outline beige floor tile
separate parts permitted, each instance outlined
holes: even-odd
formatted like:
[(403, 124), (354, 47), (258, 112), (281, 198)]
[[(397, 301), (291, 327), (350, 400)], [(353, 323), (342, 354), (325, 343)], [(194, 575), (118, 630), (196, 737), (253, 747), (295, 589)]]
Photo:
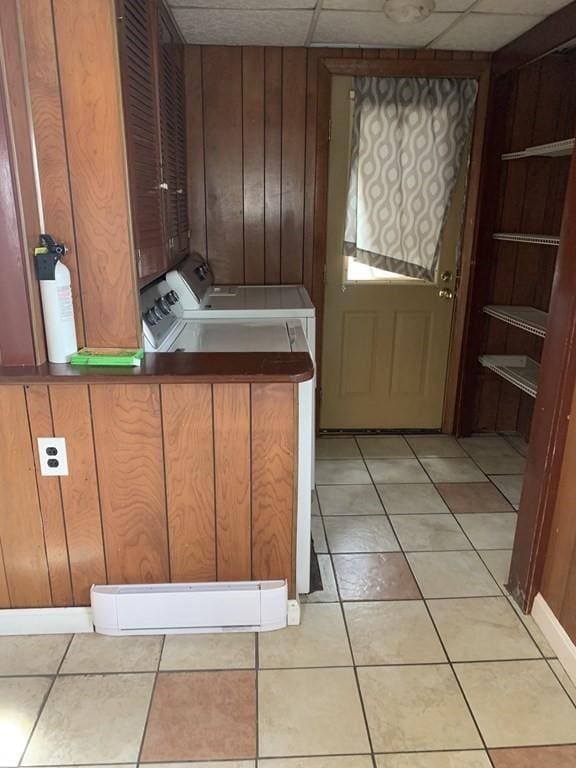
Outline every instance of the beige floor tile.
[(13, 677), (0, 680), (0, 766), (17, 766), (21, 758), (45, 697), (52, 683), (52, 679), (47, 677), (27, 677), (21, 678)]
[(303, 755), (337, 755), (365, 753), (370, 750), (353, 669), (307, 669), (303, 670), (266, 670), (259, 673), (259, 723), (260, 757)]
[[(251, 760), (232, 761), (226, 760), (227, 761), (189, 762), (163, 763), (141, 763), (146, 768), (255, 768), (255, 761)], [(122, 766), (122, 768), (133, 768), (130, 766)]]
[(56, 674), (71, 638), (71, 635), (20, 635), (18, 636), (0, 636), (0, 675), (31, 675)]
[(373, 768), (372, 758), (367, 755), (348, 755), (344, 757), (340, 756), (318, 757), (307, 757), (261, 759), (257, 762), (261, 768)]
[(376, 768), (491, 768), (491, 763), (486, 752), (478, 750), (456, 752), (417, 753), (376, 756)]
[(362, 667), (357, 670), (373, 746), (375, 752), (427, 751), (432, 750), (457, 750), (482, 747), (481, 741), (451, 669), (448, 665), (382, 667)]
[(392, 602), (348, 603), (344, 604), (345, 616), (356, 665), (370, 665), (432, 663), (447, 661), (434, 626), (422, 600)]
[(428, 605), (437, 628), (451, 661), (473, 661), (540, 658), (541, 654), (505, 597), (500, 597), (448, 599), (449, 600), (431, 600)]
[(362, 460), (341, 460), (320, 460), (316, 462), (315, 480), (317, 485), (363, 484), (371, 484), (370, 476)]
[(165, 641), (160, 664), (160, 669), (164, 671), (171, 670), (245, 669), (255, 668), (255, 636), (251, 633), (222, 633), (218, 634), (167, 635)]
[(322, 590), (301, 596), (301, 600), (305, 603), (328, 603), (338, 601), (338, 596), (335, 577), (330, 556), (321, 554), (317, 556), (323, 588)]
[(383, 515), (381, 516), (352, 516), (324, 517), (327, 538), (331, 553), (389, 552), (399, 551), (400, 547), (388, 519)]
[(402, 600), (419, 599), (421, 596), (404, 555), (398, 552), (388, 553), (334, 554), (333, 559), (340, 594), (342, 601), (355, 600)]
[(115, 637), (100, 635), (96, 633), (85, 633), (74, 636), (61, 668), (61, 674), (75, 674), (155, 671), (158, 666), (163, 640), (162, 636), (143, 636)]
[(354, 438), (320, 438), (316, 440), (315, 453), (317, 459), (353, 459), (361, 457), (359, 449)]
[(523, 476), (519, 475), (490, 475), (489, 478), (509, 501), (514, 507), (519, 507), (523, 483)]
[(449, 510), (436, 489), (432, 484), (384, 484), (376, 486), (388, 515), (433, 514), (449, 513)]
[(459, 439), (458, 441), (460, 445), (469, 455), (474, 457), (497, 456), (513, 456), (518, 455), (513, 446), (503, 437), (496, 435), (478, 435)]
[(506, 591), (505, 595), (509, 601), (510, 604), (529, 632), (534, 641), (542, 653), (547, 658), (552, 658), (556, 657), (556, 654), (543, 634), (539, 627), (531, 616), (523, 613), (518, 605), (510, 596)]
[(327, 516), (344, 515), (363, 515), (384, 514), (383, 506), (373, 485), (348, 485), (344, 486), (319, 486), (317, 492), (322, 514)]
[(475, 552), (461, 552), (423, 552), (409, 553), (407, 557), (416, 579), (425, 598), (465, 597), (488, 596), (499, 596), (502, 592), (479, 557)]
[(420, 464), (417, 459), (372, 459), (366, 461), (375, 484), (376, 483), (429, 483), (430, 479)]
[(461, 483), (488, 482), (488, 478), (484, 474), (471, 459), (465, 458), (422, 458), (422, 464), (430, 476), (433, 482), (438, 483)]
[(576, 705), (576, 686), (572, 681), (566, 672), (558, 659), (550, 659), (548, 663), (552, 669), (574, 704)]
[(455, 665), (455, 670), (482, 734), (488, 747), (547, 745), (576, 742), (576, 709), (545, 661), (513, 661)]
[(341, 608), (339, 604), (302, 605), (301, 625), (291, 626), (279, 631), (261, 634), (259, 638), (259, 656), (260, 668), (334, 667), (352, 665), (352, 659)]
[(405, 439), (401, 436), (368, 436), (357, 438), (360, 449), (365, 458), (387, 458), (391, 459), (398, 458), (413, 458), (414, 454)]
[(132, 762), (137, 760), (154, 680), (153, 673), (133, 674), (98, 675), (63, 677), (56, 680), (23, 759), (22, 765), (51, 765), (93, 763)]
[(526, 459), (518, 454), (515, 456), (478, 456), (473, 458), (483, 472), (490, 475), (506, 475), (523, 474), (525, 469)]
[(415, 551), (467, 550), (473, 548), (455, 519), (451, 514), (443, 514), (432, 515), (425, 514), (421, 515), (402, 515), (389, 517), (404, 552)]
[(324, 554), (328, 552), (328, 547), (323, 522), (321, 517), (311, 519), (311, 531), (314, 544), (314, 549), (317, 554)]
[(419, 435), (417, 436), (407, 436), (406, 439), (413, 451), (419, 458), (423, 457), (436, 458), (459, 458), (467, 455), (454, 437), (443, 435)]
[(492, 575), (503, 588), (508, 580), (510, 565), (512, 550), (478, 550), (478, 553)]
[(507, 435), (505, 438), (508, 443), (523, 456), (527, 456), (528, 452), (529, 444), (522, 436), (518, 435)]
[(476, 549), (488, 550), (493, 549), (512, 549), (518, 516), (513, 513), (492, 513), (460, 514), (455, 516)]

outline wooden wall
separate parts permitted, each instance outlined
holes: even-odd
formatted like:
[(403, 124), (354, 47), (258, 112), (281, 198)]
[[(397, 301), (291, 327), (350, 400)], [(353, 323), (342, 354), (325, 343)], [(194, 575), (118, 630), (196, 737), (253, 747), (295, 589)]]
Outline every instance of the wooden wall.
[(188, 108), (189, 210), (192, 249), (208, 257), (219, 283), (304, 283), (320, 310), (322, 303), (322, 270), (314, 263), (325, 259), (325, 253), (314, 253), (316, 194), (324, 194), (325, 184), (318, 184), (328, 170), (316, 166), (317, 142), (327, 140), (317, 132), (320, 111), (327, 106), (318, 101), (318, 65), (322, 58), (457, 59), (486, 58), (486, 54), (468, 54), (464, 52), (360, 49), (200, 47), (188, 46), (186, 64)]
[[(295, 389), (293, 384), (66, 384), (0, 386), (0, 471), (0, 608), (88, 605), (92, 583), (138, 583), (289, 578), (292, 593), (294, 584), (295, 434)], [(67, 477), (46, 477), (39, 474), (36, 438), (54, 435), (66, 438), (69, 472)]]
[(549, 246), (518, 244), (492, 240), (492, 232), (517, 232), (559, 235), (569, 166), (569, 158), (534, 158), (526, 160), (500, 161), (502, 152), (518, 151), (528, 146), (568, 138), (574, 135), (576, 112), (576, 91), (563, 87), (576, 76), (576, 55), (553, 54), (496, 80), (493, 91), (491, 128), (487, 148), (483, 185), (484, 197), (481, 213), (477, 284), (467, 367), (469, 371), (466, 431), (518, 430), (528, 439), (534, 400), (510, 384), (481, 368), (477, 361), (479, 354), (526, 354), (539, 362), (544, 342), (536, 337), (483, 314), (482, 307), (486, 304), (528, 305), (547, 311), (549, 307), (557, 250)]

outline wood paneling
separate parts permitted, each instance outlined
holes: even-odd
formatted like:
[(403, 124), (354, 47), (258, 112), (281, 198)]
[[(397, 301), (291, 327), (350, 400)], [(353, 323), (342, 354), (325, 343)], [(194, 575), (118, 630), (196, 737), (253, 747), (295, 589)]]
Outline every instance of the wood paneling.
[(57, 241), (67, 244), (68, 250), (64, 262), (70, 270), (76, 332), (79, 346), (83, 345), (85, 340), (80, 287), (66, 149), (55, 39), (54, 35), (51, 0), (19, 0), (25, 51), (30, 100), (30, 105), (36, 153), (40, 199), (43, 221), (43, 231), (52, 234)]
[(149, 583), (170, 581), (169, 571), (161, 421), (159, 387), (151, 385), (132, 386), (112, 385), (107, 387), (91, 386), (90, 391), (94, 425), (94, 432), (102, 518), (108, 578), (114, 583)]
[[(81, 384), (49, 386), (55, 435), (66, 438), (69, 469), (69, 475), (60, 478), (72, 584), (75, 605), (85, 605), (89, 603), (89, 591), (92, 584), (106, 583), (107, 579), (104, 552), (97, 471), (94, 450), (94, 439), (88, 386)], [(44, 477), (39, 483), (48, 480)]]
[(77, 255), (81, 276), (86, 343), (91, 346), (138, 346), (140, 337), (133, 245), (131, 241), (123, 126), (120, 98), (114, 4), (113, 0), (54, 0), (53, 5), (63, 110), (76, 235)]
[(220, 283), (240, 283), (244, 282), (243, 240), (242, 97), (242, 52), (240, 48), (229, 47), (224, 49), (205, 49), (202, 54), (204, 129), (204, 155), (206, 187), (207, 246), (209, 259)]
[(250, 385), (215, 384), (213, 388), (214, 406), (215, 478), (216, 510), (217, 575), (219, 580), (249, 580), (251, 576), (251, 508), (250, 485), (251, 451), (250, 422)]
[(171, 579), (175, 581), (212, 581), (216, 579), (214, 471), (214, 451), (212, 389), (209, 384), (187, 385), (171, 384), (162, 387), (162, 410), (170, 552)]
[(0, 496), (2, 503), (0, 514), (0, 536), (11, 607), (31, 607), (51, 605), (52, 601), (34, 464), (34, 458), (23, 387), (3, 387), (0, 391), (0, 419), (2, 459), (0, 463)]
[(187, 180), (189, 220), (195, 223), (190, 231), (190, 250), (199, 254), (205, 258), (207, 250), (204, 151), (204, 130), (202, 61), (200, 49), (192, 46), (184, 46), (187, 142), (188, 174)]
[(273, 579), (284, 578), (290, 573), (290, 591), (292, 594), (294, 581), (292, 552), (294, 539), (295, 471), (296, 450), (295, 445), (294, 388), (288, 384), (253, 384), (251, 390), (252, 420), (252, 579)]
[(59, 477), (41, 477), (37, 444), (37, 437), (54, 437), (51, 408), (48, 387), (41, 385), (33, 385), (26, 388), (25, 392), (36, 471), (36, 476), (50, 581), (52, 601), (55, 606), (65, 606), (73, 604), (72, 588), (62, 501)]
[[(251, 384), (81, 384), (65, 383), (0, 385), (0, 607), (89, 605), (91, 584), (286, 578), (294, 594), (296, 459), (295, 387), (290, 383), (265, 383)], [(34, 468), (37, 458), (36, 437), (55, 435), (66, 439), (69, 475), (61, 477), (44, 477)]]

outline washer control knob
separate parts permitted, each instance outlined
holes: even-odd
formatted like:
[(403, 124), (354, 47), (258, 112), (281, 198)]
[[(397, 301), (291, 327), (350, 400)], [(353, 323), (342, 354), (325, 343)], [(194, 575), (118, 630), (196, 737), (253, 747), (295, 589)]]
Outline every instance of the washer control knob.
[(165, 316), (171, 313), (171, 307), (167, 300), (165, 296), (164, 296), (156, 300), (156, 307), (160, 312), (164, 316)]
[(175, 290), (171, 290), (164, 297), (170, 305), (174, 305), (175, 304), (179, 301), (179, 297), (176, 291)]
[(156, 314), (155, 308), (151, 308), (146, 311), (143, 316), (146, 323), (150, 326), (154, 326), (160, 321)]

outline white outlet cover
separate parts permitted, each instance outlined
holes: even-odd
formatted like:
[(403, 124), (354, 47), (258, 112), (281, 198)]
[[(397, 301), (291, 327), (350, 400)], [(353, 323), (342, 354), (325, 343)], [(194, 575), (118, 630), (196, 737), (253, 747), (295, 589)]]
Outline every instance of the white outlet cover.
[[(69, 474), (65, 438), (59, 437), (39, 437), (37, 440), (41, 474), (44, 476), (66, 476)], [(59, 462), (57, 467), (49, 466), (48, 461), (51, 459), (55, 459)], [(56, 450), (56, 454), (50, 455), (47, 451), (52, 448)]]

